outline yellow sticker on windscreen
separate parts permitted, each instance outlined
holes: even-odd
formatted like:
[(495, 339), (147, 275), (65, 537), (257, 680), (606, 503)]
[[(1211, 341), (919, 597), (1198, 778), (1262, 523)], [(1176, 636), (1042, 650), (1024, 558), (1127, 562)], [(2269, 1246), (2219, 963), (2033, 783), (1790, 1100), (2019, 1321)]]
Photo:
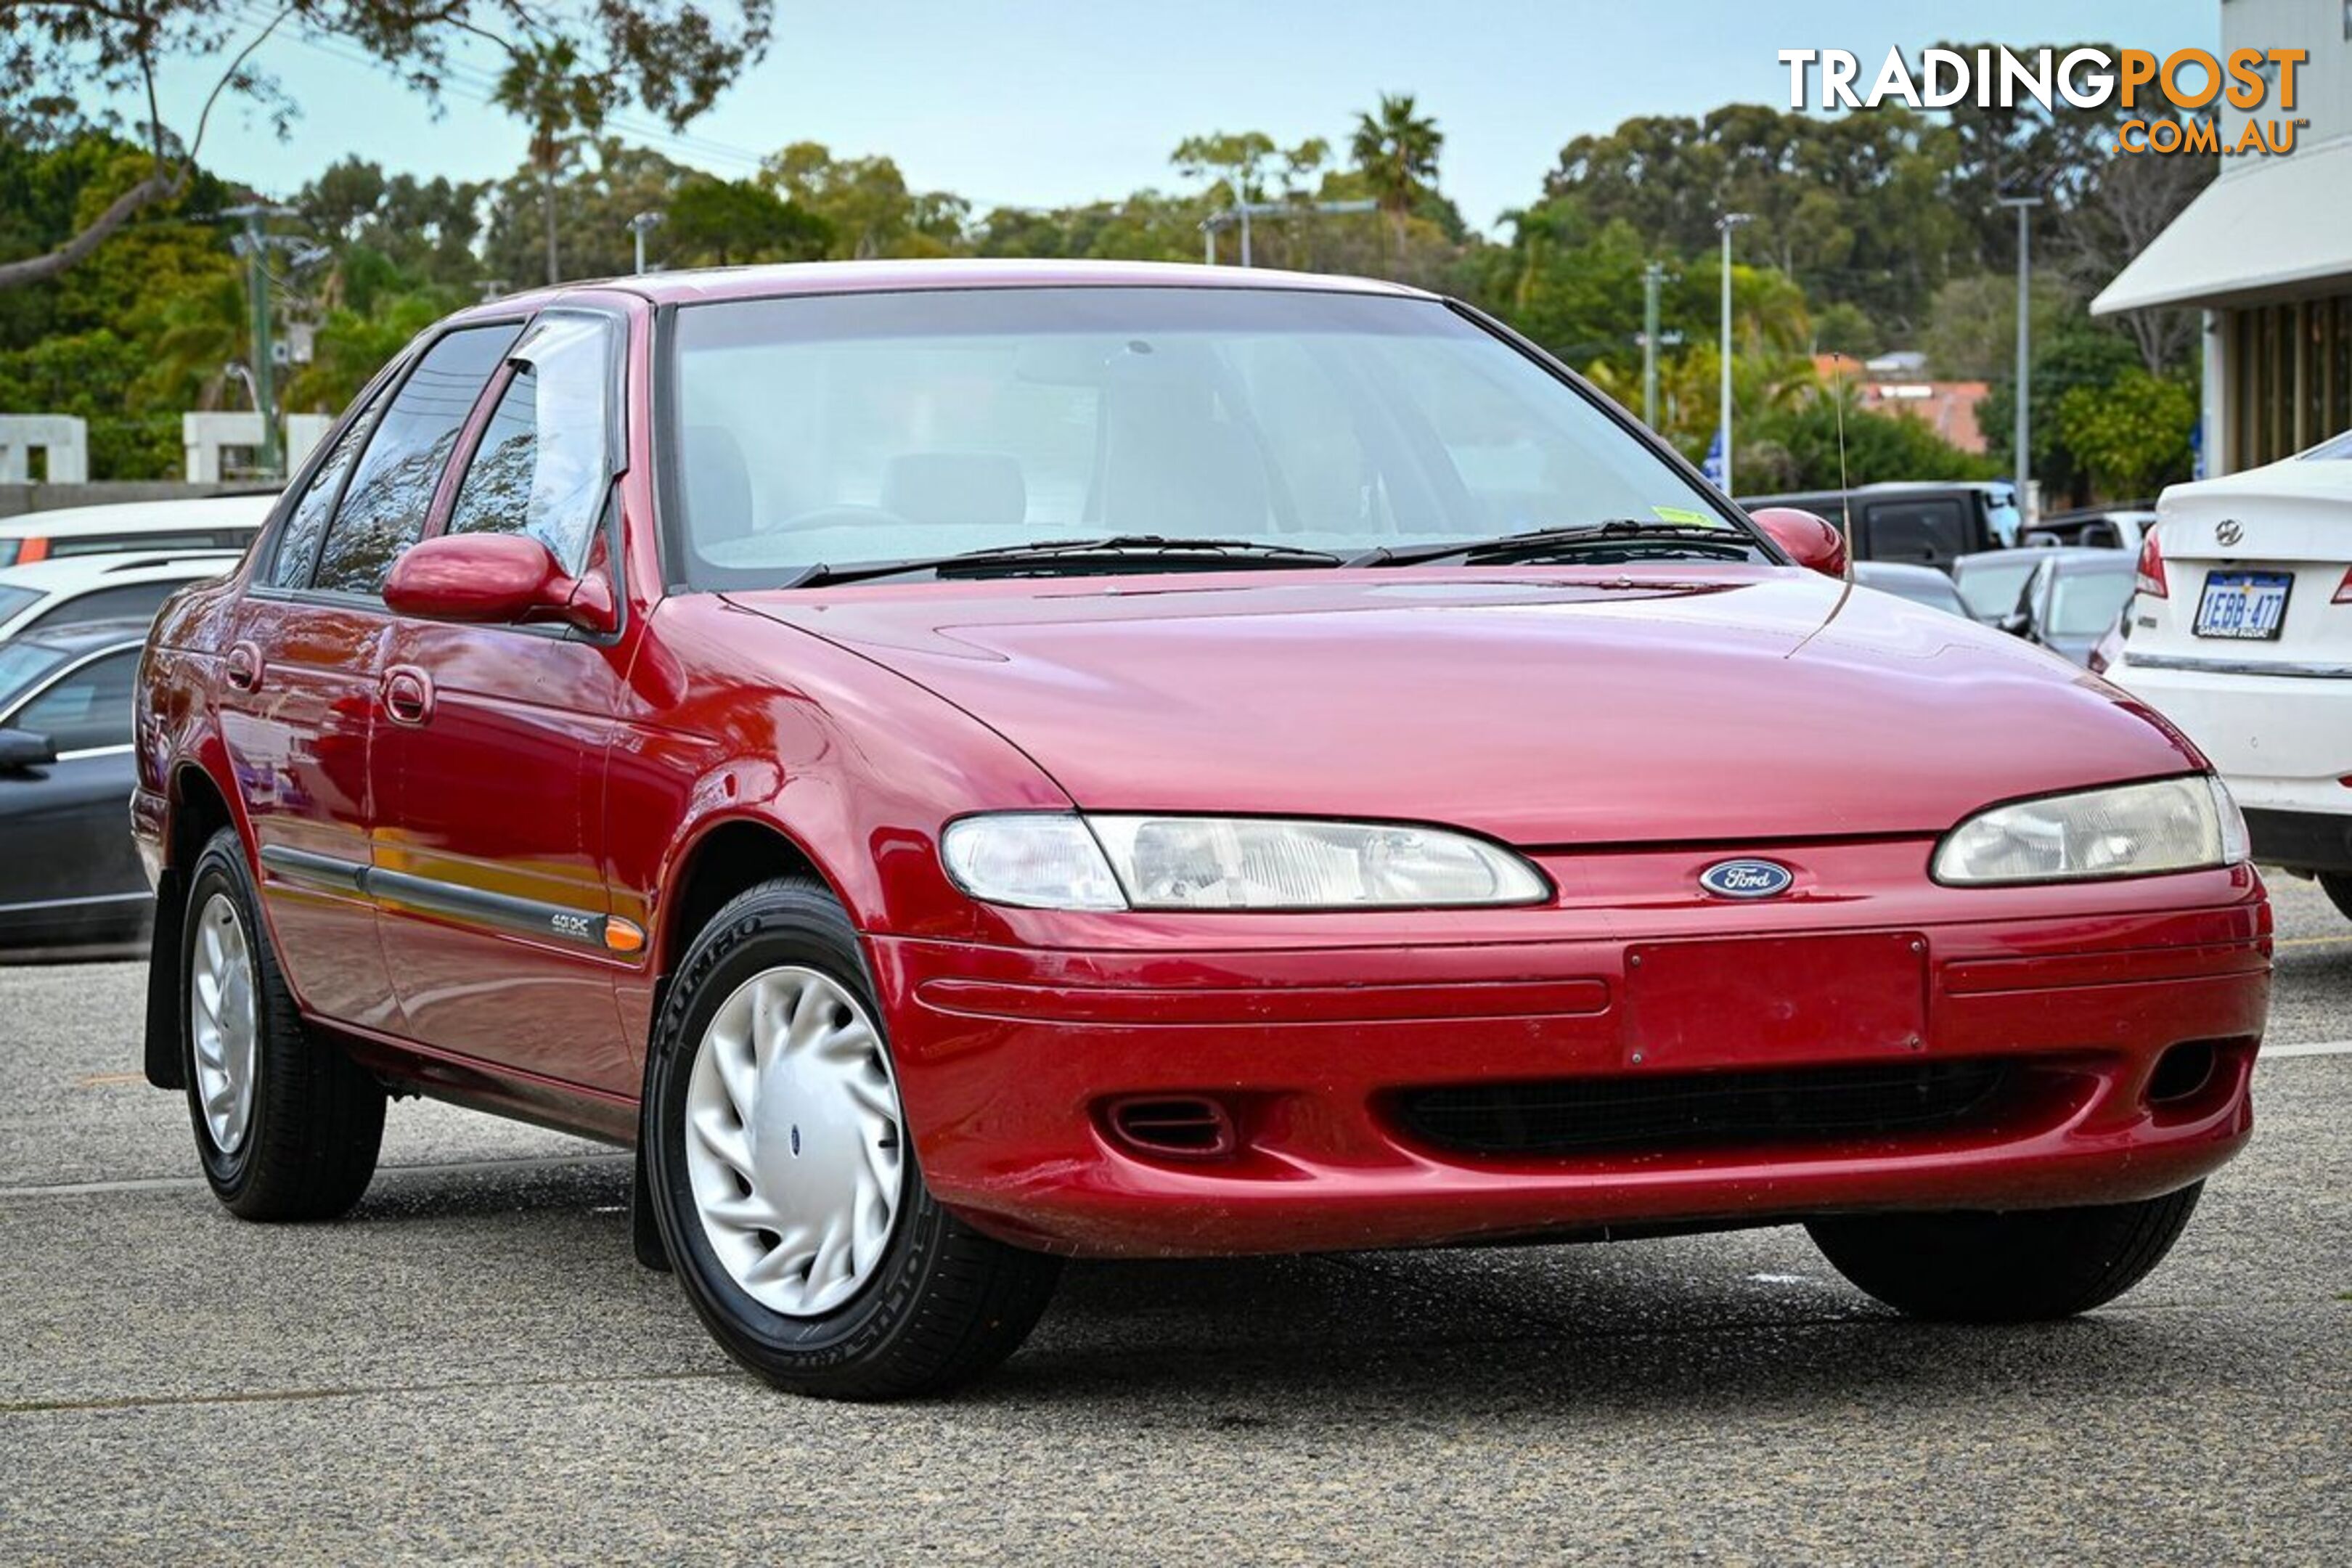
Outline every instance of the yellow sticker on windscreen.
[(1702, 527), (1726, 527), (1726, 523), (1720, 517), (1692, 509), (1664, 506), (1653, 506), (1652, 510), (1655, 517), (1663, 521), (1674, 524)]

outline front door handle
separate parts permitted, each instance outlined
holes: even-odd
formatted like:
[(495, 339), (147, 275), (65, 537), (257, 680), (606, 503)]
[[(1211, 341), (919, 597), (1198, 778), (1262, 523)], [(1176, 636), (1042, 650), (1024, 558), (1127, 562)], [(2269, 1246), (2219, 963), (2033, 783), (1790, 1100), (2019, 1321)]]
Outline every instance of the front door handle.
[(421, 726), (430, 720), (434, 707), (434, 690), (430, 678), (424, 670), (409, 666), (398, 666), (387, 671), (383, 689), (385, 710), (392, 721), (407, 726)]

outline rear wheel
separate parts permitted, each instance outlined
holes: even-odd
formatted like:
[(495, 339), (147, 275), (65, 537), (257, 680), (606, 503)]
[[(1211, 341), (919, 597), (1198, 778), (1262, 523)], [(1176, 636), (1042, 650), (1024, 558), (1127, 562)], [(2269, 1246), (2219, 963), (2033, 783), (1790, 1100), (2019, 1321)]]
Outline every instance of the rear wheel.
[(2339, 910), (2348, 918), (2352, 918), (2352, 873), (2336, 872), (2317, 873), (2317, 880)]
[(1914, 1317), (1957, 1321), (2007, 1322), (2060, 1319), (2100, 1307), (2131, 1289), (2162, 1260), (2184, 1229), (2201, 1193), (2201, 1182), (2159, 1198), (2124, 1205), (2005, 1213), (1961, 1213), (1876, 1215), (1814, 1221), (1807, 1228), (1824, 1256), (1850, 1282), (1883, 1302)]
[(373, 1178), (386, 1103), (382, 1088), (339, 1052), (307, 1037), (260, 921), (241, 845), (232, 829), (223, 829), (208, 843), (192, 868), (181, 952), (184, 1077), (197, 1147), (208, 1183), (222, 1204), (244, 1219), (274, 1221), (331, 1218), (348, 1210)]
[(940, 1390), (978, 1376), (1013, 1352), (1040, 1316), (1058, 1273), (1058, 1261), (984, 1237), (940, 1207), (924, 1184), (898, 1096), (896, 1069), (853, 928), (826, 891), (788, 879), (750, 889), (721, 910), (689, 947), (654, 1033), (643, 1127), (646, 1175), (661, 1242), (689, 1300), (723, 1349), (780, 1388), (828, 1397), (879, 1399)]

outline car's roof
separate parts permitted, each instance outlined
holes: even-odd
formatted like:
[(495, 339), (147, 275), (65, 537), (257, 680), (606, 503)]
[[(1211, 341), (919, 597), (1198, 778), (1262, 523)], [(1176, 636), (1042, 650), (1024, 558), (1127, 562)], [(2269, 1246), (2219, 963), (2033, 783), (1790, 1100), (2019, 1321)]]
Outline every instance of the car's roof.
[(63, 557), (0, 570), (0, 584), (32, 590), (47, 595), (72, 592), (117, 581), (131, 583), (173, 578), (193, 579), (219, 574), (231, 569), (241, 557), (237, 551), (194, 551), (110, 552)]
[(145, 619), (118, 618), (37, 627), (7, 640), (10, 647), (37, 647), (54, 650), (66, 658), (125, 645), (143, 644), (152, 623)]
[(695, 269), (576, 282), (486, 302), (464, 314), (510, 315), (518, 308), (540, 309), (576, 294), (632, 293), (656, 304), (686, 304), (717, 300), (890, 291), (1090, 287), (1205, 288), (1351, 293), (1430, 300), (1436, 296), (1402, 284), (1349, 276), (1171, 263), (1009, 258), (957, 258), (803, 263)]
[(259, 527), (277, 500), (277, 491), (120, 503), (39, 510), (0, 520), (0, 537), (44, 536), (57, 538), (149, 530), (165, 531), (189, 528)]
[(2135, 563), (2135, 557), (2128, 552), (2108, 547), (2065, 545), (2024, 545), (2014, 547), (1966, 553), (1955, 558), (1954, 568), (2000, 563), (2023, 563), (2037, 564), (2045, 559), (2114, 563), (2127, 570)]
[(1909, 581), (1937, 584), (1948, 587), (1951, 581), (1946, 574), (1936, 568), (1908, 563), (1864, 560), (1854, 563), (1857, 579), (1888, 582)]

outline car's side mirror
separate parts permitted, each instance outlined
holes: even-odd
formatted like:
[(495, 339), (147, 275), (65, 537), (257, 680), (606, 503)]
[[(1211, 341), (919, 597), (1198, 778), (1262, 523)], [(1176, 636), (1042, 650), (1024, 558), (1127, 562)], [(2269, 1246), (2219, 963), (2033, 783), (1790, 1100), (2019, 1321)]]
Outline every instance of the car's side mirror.
[(1844, 536), (1839, 529), (1814, 513), (1793, 508), (1769, 507), (1750, 512), (1751, 520), (1799, 564), (1841, 579), (1846, 574), (1848, 561)]
[(57, 761), (54, 744), (48, 736), (18, 729), (0, 729), (0, 773), (20, 773), (52, 764)]
[(609, 584), (598, 576), (574, 578), (565, 574), (551, 551), (539, 539), (519, 534), (468, 533), (438, 536), (422, 542), (399, 557), (383, 592), (386, 606), (399, 614), (436, 620), (488, 625), (562, 623), (601, 633), (615, 629), (614, 606)]

